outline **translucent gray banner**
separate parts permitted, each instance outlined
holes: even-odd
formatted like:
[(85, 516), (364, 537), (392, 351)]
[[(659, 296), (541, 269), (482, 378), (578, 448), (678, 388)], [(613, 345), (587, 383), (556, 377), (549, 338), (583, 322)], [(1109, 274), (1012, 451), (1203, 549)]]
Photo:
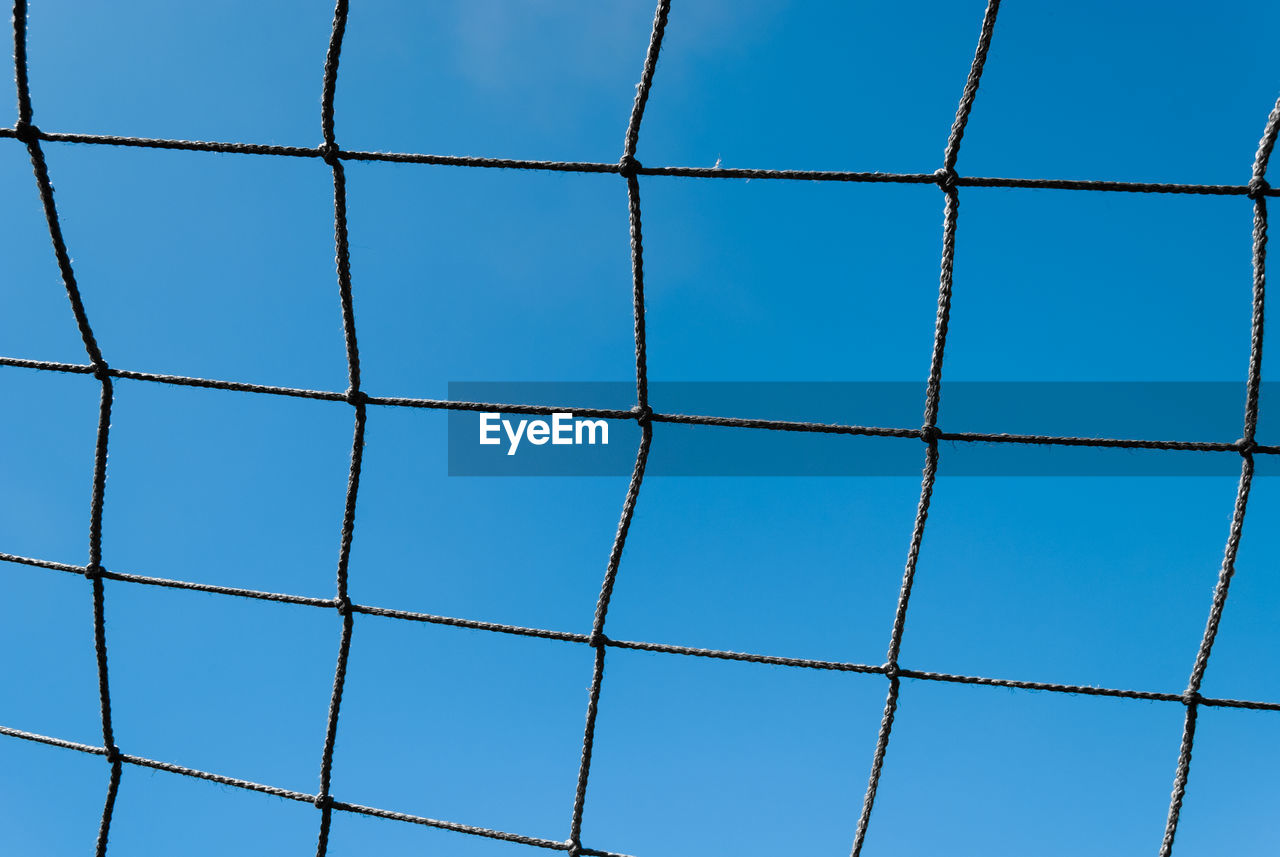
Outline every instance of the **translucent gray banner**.
[[(925, 382), (655, 382), (648, 394), (657, 419), (647, 475), (760, 476), (919, 476), (924, 448), (919, 437), (872, 436), (672, 422), (663, 416), (673, 414), (915, 430), (921, 428)], [(1246, 389), (1243, 382), (948, 382), (943, 385), (938, 427), (948, 434), (1004, 434), (1228, 445), (1241, 438)], [(628, 411), (636, 399), (630, 382), (456, 382), (448, 385), (451, 400), (547, 407), (546, 414), (513, 413), (500, 408), (451, 411), (448, 418), (449, 474), (460, 476), (594, 476), (630, 474), (641, 434), (635, 418), (589, 413), (602, 410)], [(1240, 455), (1232, 449), (1172, 450), (943, 438), (941, 475), (992, 476), (1235, 476), (1240, 470)], [(1279, 455), (1258, 453), (1258, 476), (1280, 471)], [(1259, 443), (1267, 444), (1267, 403), (1272, 385), (1263, 385)]]

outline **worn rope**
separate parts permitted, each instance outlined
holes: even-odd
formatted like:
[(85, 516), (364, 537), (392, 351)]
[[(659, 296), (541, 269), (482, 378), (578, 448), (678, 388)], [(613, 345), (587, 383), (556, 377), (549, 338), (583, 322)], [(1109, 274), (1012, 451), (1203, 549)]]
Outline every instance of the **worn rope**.
[(595, 649), (582, 747), (570, 821), (570, 832), (566, 845), (570, 857), (584, 854), (581, 835), (605, 665), (606, 646), (605, 623), (626, 540), (643, 480), (652, 439), (652, 414), (648, 399), (643, 256), (640, 192), (635, 155), (645, 106), (650, 92), (670, 9), (670, 0), (658, 0), (647, 52), (627, 128), (619, 170), (626, 182), (629, 218), (630, 252), (632, 272), (636, 394), (635, 417), (641, 426), (641, 439), (596, 606), (589, 643)]
[[(573, 405), (482, 402), (366, 395), (364, 401), (371, 406), (507, 413), (530, 415), (551, 415), (558, 412), (570, 412), (580, 417), (626, 420), (646, 419), (652, 422), (796, 432), (903, 438), (920, 438), (922, 430), (918, 428), (894, 427), (658, 412), (642, 413), (634, 409), (610, 409)], [(1167, 451), (1239, 453), (1242, 441), (1197, 441), (976, 432), (950, 432), (938, 429), (936, 436), (939, 441), (1158, 450)], [(349, 393), (263, 385), (232, 381), (150, 373), (110, 368), (107, 373), (110, 377), (181, 386), (336, 402), (347, 402)], [(0, 365), (71, 374), (94, 374), (93, 366), (1, 357)], [(1252, 449), (1255, 454), (1280, 454), (1280, 446), (1258, 445)]]
[(1254, 203), (1252, 268), (1253, 275), (1250, 354), (1243, 431), (1239, 451), (1242, 457), (1241, 472), (1227, 541), (1204, 632), (1198, 648), (1184, 698), (1186, 708), (1184, 726), (1165, 829), (1159, 857), (1171, 857), (1188, 781), (1199, 707), (1202, 703), (1200, 690), (1221, 621), (1235, 568), (1254, 472), (1255, 433), (1257, 428), (1261, 382), (1265, 294), (1265, 270), (1267, 239), (1266, 171), (1280, 126), (1280, 99), (1268, 117), (1254, 160), (1250, 188)]
[(26, 145), (63, 284), (94, 375), (98, 378), (101, 387), (96, 435), (88, 537), (88, 562), (83, 573), (90, 581), (92, 594), (93, 632), (104, 752), (110, 765), (108, 785), (95, 844), (96, 857), (105, 856), (122, 769), (113, 729), (106, 642), (104, 584), (100, 573), (102, 556), (102, 526), (113, 390), (109, 367), (101, 352), (86, 312), (63, 235), (47, 165), (33, 119), (34, 113), (30, 94), (27, 57), (27, 0), (15, 0), (13, 12), (15, 73), (17, 104), (17, 124), (12, 134)]
[(898, 660), (911, 593), (938, 469), (938, 431), (937, 422), (941, 392), (941, 379), (951, 306), (959, 199), (955, 181), (955, 168), (962, 139), (980, 83), (981, 75), (991, 43), (1000, 0), (990, 0), (985, 10), (976, 51), (944, 151), (943, 166), (935, 175), (939, 187), (944, 193), (944, 226), (937, 312), (924, 410), (924, 421), (919, 437), (928, 444), (919, 501), (894, 619), (884, 672), (889, 681), (889, 688), (873, 754), (870, 774), (854, 836), (851, 855), (857, 857), (861, 854), (873, 810), (899, 700), (901, 686)]
[[(316, 857), (326, 857), (332, 811), (351, 812), (578, 855), (623, 856), (583, 846), (581, 833), (608, 648), (886, 677), (890, 685), (851, 853), (857, 857), (863, 847), (889, 743), (903, 680), (942, 682), (1181, 704), (1185, 721), (1160, 857), (1170, 856), (1189, 777), (1198, 709), (1209, 706), (1280, 712), (1280, 702), (1204, 697), (1199, 692), (1222, 618), (1240, 544), (1257, 454), (1280, 454), (1280, 447), (1256, 443), (1261, 384), (1268, 198), (1280, 193), (1265, 181), (1267, 166), (1280, 129), (1280, 100), (1268, 118), (1248, 183), (1239, 185), (959, 176), (955, 168), (993, 36), (1000, 0), (988, 0), (977, 47), (946, 144), (942, 167), (933, 174), (641, 165), (635, 155), (668, 20), (671, 0), (659, 0), (618, 163), (559, 161), (342, 150), (336, 140), (334, 109), (340, 54), (348, 16), (348, 0), (337, 0), (324, 70), (321, 106), (321, 145), (311, 148), (230, 142), (181, 140), (41, 131), (35, 124), (28, 77), (26, 0), (14, 0), (14, 58), (17, 123), (0, 134), (27, 148), (63, 285), (88, 358), (84, 365), (0, 356), (0, 366), (95, 376), (100, 386), (88, 539), (88, 560), (83, 566), (0, 553), (0, 561), (89, 578), (92, 587), (93, 625), (103, 744), (95, 746), (0, 726), (0, 735), (101, 756), (108, 762), (109, 779), (94, 853), (104, 856), (124, 765), (133, 765), (316, 805), (321, 811)], [(1250, 197), (1253, 202), (1253, 290), (1250, 355), (1242, 438), (1195, 441), (944, 431), (938, 424), (945, 347), (950, 314), (960, 187), (984, 187)], [(1207, 620), (1185, 692), (1175, 693), (942, 673), (902, 667), (899, 660), (908, 607), (938, 469), (940, 441), (1045, 445), (1239, 454), (1243, 462), (1228, 537)], [(922, 427), (912, 428), (653, 412), (648, 401), (640, 176), (916, 184), (936, 184), (944, 194), (943, 244), (937, 315)], [(620, 175), (626, 181), (632, 265), (637, 405), (629, 410), (370, 396), (362, 390), (352, 294), (344, 164), (349, 161)], [(874, 665), (611, 639), (605, 635), (606, 619), (647, 462), (654, 423), (920, 439), (927, 445), (921, 490), (885, 664)], [(108, 365), (94, 336), (62, 232), (42, 143), (113, 146), (280, 157), (318, 158), (329, 165), (333, 179), (335, 255), (348, 373), (346, 392), (314, 390), (118, 369)], [(348, 573), (368, 405), (544, 415), (567, 411), (582, 416), (638, 422), (641, 439), (589, 634), (527, 627), (352, 603), (348, 594)], [(568, 840), (556, 841), (339, 801), (331, 795), (332, 769), (355, 614), (590, 646), (595, 654)], [(354, 409), (354, 428), (333, 598), (271, 592), (112, 571), (102, 565), (102, 525), (113, 389), (115, 379), (345, 403)], [(115, 745), (107, 664), (104, 585), (106, 580), (338, 611), (342, 624), (316, 795), (311, 795), (122, 753)]]
[[(885, 675), (890, 672), (888, 665), (874, 665), (702, 648), (653, 642), (617, 640), (602, 636), (603, 645), (614, 648), (810, 669)], [(1176, 702), (1183, 702), (1184, 693), (1161, 692), (951, 674), (898, 667), (899, 677), (931, 681), (985, 685), (1054, 692)], [(593, 644), (590, 634), (535, 628), (366, 605), (352, 602), (350, 610), (358, 614), (587, 645)], [(333, 609), (333, 599), (247, 589), (116, 572), (105, 569), (100, 573), (104, 579), (143, 585), (326, 609)], [(84, 574), (84, 567), (0, 553), (0, 561), (78, 575)], [(1280, 711), (1280, 702), (1202, 698), (1201, 705)]]
[(336, 155), (338, 149), (335, 136), (334, 105), (340, 56), (349, 8), (348, 0), (336, 0), (331, 36), (324, 68), (321, 119), (323, 141), (321, 151), (332, 172), (334, 207), (335, 256), (348, 371), (349, 388), (345, 397), (354, 409), (354, 425), (336, 576), (336, 594), (332, 603), (341, 617), (341, 629), (320, 768), (319, 789), (314, 802), (321, 814), (316, 857), (325, 857), (328, 847), (333, 805), (330, 789), (339, 718), (349, 658), (355, 616), (348, 594), (348, 567), (354, 531), (356, 506), (363, 458), (364, 439), (367, 416), (366, 397), (361, 389), (360, 366), (352, 294), (344, 167)]
[[(638, 166), (637, 175), (705, 178), (870, 183), (932, 184), (937, 181), (935, 173), (896, 173), (888, 172), (681, 166)], [(980, 187), (1065, 190), (1186, 195), (1221, 195), (1250, 196), (1249, 185), (1237, 185), (1073, 179), (956, 176), (956, 187)], [(315, 148), (234, 142), (202, 141), (54, 132), (31, 129), (38, 139), (46, 142), (176, 150), (182, 151), (306, 158), (323, 158), (323, 153)], [(621, 170), (619, 163), (545, 160), (345, 150), (339, 149), (334, 155), (341, 160), (538, 171), (619, 174)], [(0, 128), (0, 138), (15, 138), (17, 134), (14, 129)], [(1261, 192), (1268, 197), (1280, 196), (1280, 188), (1267, 188)]]

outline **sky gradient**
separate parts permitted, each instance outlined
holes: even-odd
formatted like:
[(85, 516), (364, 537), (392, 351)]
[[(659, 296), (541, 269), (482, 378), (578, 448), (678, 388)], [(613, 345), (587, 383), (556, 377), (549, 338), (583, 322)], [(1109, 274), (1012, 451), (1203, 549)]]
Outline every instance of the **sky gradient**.
[[(1220, 565), (1236, 490), (1235, 477), (949, 477), (966, 445), (945, 442), (901, 652), (902, 666), (929, 671), (1181, 693), (1188, 680)], [(366, 392), (444, 399), (451, 381), (629, 381), (635, 370), (626, 183), (616, 175), (347, 163), (352, 283)], [(323, 160), (44, 143), (74, 272), (103, 352), (114, 368), (339, 391), (348, 386), (334, 261), (332, 179)], [(650, 379), (656, 381), (901, 381), (925, 384), (934, 334), (944, 196), (932, 185), (641, 177)], [(947, 427), (947, 381), (1244, 381), (1249, 361), (1252, 202), (1245, 197), (961, 188), (953, 301), (939, 424)], [(582, 838), (586, 846), (645, 857), (849, 853), (887, 690), (885, 677), (609, 649)], [(1003, 8), (956, 170), (962, 175), (1244, 184), (1280, 79), (1280, 8), (1267, 3), (1009, 3)], [(636, 155), (642, 164), (922, 172), (937, 170), (976, 42), (984, 3), (856, 4), (675, 0)], [(646, 478), (623, 556), (607, 626), (610, 638), (867, 664), (883, 664), (920, 490), (919, 477)], [(905, 680), (864, 855), (1156, 854), (1164, 827), (1184, 717), (1182, 705)], [(568, 837), (593, 654), (585, 645), (357, 615), (331, 785), (339, 800), (560, 841)], [(344, 149), (617, 162), (654, 14), (650, 3), (352, 0), (336, 96), (337, 141)], [(112, 418), (102, 561), (112, 571), (332, 598), (353, 423), (350, 405), (118, 380)], [(450, 478), (443, 411), (371, 407), (350, 565), (350, 598), (361, 604), (587, 634), (628, 477)], [(34, 120), (41, 130), (316, 146), (332, 6), (319, 0), (193, 4), (31, 0), (28, 49)], [(106, 629), (117, 744), (127, 753), (314, 794), (341, 624), (330, 610), (107, 581)], [(84, 564), (99, 385), (94, 377), (0, 367), (0, 553)], [(0, 725), (96, 745), (101, 741), (89, 582), (71, 574), (0, 562), (7, 612), (0, 629)], [(111, 855), (314, 854), (319, 813), (309, 805), (126, 765), (111, 830)], [(1280, 713), (1202, 709), (1177, 855), (1272, 854), (1280, 840)], [(85, 363), (23, 145), (0, 138), (0, 188), (5, 196), (0, 356)], [(1202, 690), (1208, 696), (1280, 701), (1280, 479), (1255, 479), (1232, 591)], [(93, 849), (109, 768), (101, 758), (0, 736), (0, 838), (14, 854), (82, 855)], [(525, 846), (336, 812), (329, 854), (514, 855)], [(746, 430), (656, 425), (651, 459), (678, 433)], [(743, 455), (768, 456), (772, 432), (744, 432)], [(1276, 422), (1263, 399), (1259, 442), (1280, 443)], [(1280, 346), (1264, 356), (1263, 377), (1280, 378)], [(911, 443), (919, 440), (834, 437), (832, 443)]]

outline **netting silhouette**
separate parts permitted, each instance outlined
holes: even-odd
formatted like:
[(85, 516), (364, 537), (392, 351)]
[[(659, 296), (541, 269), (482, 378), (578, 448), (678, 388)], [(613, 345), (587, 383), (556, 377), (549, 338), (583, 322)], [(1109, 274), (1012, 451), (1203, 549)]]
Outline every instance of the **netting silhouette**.
[[(586, 847), (580, 841), (607, 650), (615, 648), (801, 668), (884, 675), (889, 690), (874, 748), (868, 784), (853, 839), (852, 857), (860, 855), (870, 823), (903, 678), (1176, 703), (1185, 707), (1185, 718), (1160, 856), (1171, 855), (1189, 775), (1198, 711), (1203, 706), (1280, 711), (1280, 703), (1204, 697), (1199, 692), (1226, 602), (1243, 528), (1257, 454), (1280, 455), (1280, 448), (1256, 443), (1262, 358), (1268, 197), (1277, 195), (1264, 178), (1280, 125), (1280, 100), (1268, 116), (1247, 185), (1216, 185), (971, 177), (956, 174), (959, 151), (994, 31), (1000, 0), (988, 0), (975, 53), (938, 171), (922, 174), (643, 166), (635, 159), (640, 130), (668, 18), (670, 0), (659, 0), (619, 163), (559, 162), (341, 150), (335, 137), (334, 100), (349, 0), (337, 0), (323, 76), (322, 144), (315, 148), (43, 132), (34, 125), (26, 56), (26, 1), (15, 0), (13, 17), (17, 123), (0, 135), (23, 143), (29, 154), (58, 266), (89, 362), (77, 365), (0, 356), (0, 365), (95, 376), (101, 387), (88, 532), (88, 561), (83, 567), (2, 553), (1, 560), (85, 577), (91, 584), (103, 744), (94, 746), (1, 726), (2, 735), (105, 757), (111, 771), (95, 851), (104, 855), (124, 765), (141, 766), (316, 805), (319, 812), (318, 857), (326, 854), (333, 810), (356, 813), (580, 855), (615, 857), (614, 853)], [(959, 197), (961, 187), (1039, 188), (1112, 192), (1241, 195), (1253, 200), (1253, 271), (1250, 352), (1242, 437), (1235, 441), (1149, 440), (943, 431), (937, 424), (950, 308)], [(939, 441), (1106, 447), (1240, 455), (1241, 472), (1223, 559), (1206, 625), (1184, 692), (1158, 692), (930, 672), (901, 666), (898, 662), (912, 586), (939, 464)], [(943, 245), (936, 321), (922, 426), (915, 429), (653, 412), (648, 403), (640, 176), (937, 184), (943, 195)], [(344, 161), (386, 161), (471, 167), (617, 174), (627, 182), (634, 308), (636, 406), (624, 410), (371, 396), (362, 391), (347, 237)], [(655, 422), (918, 439), (926, 445), (921, 491), (884, 664), (876, 665), (803, 659), (613, 639), (606, 635), (606, 618), (629, 527), (643, 480)], [(98, 345), (84, 307), (61, 228), (42, 146), (44, 142), (89, 144), (323, 159), (332, 169), (337, 280), (342, 311), (349, 385), (345, 392), (290, 388), (126, 370), (110, 366)], [(347, 570), (354, 528), (367, 410), (372, 406), (543, 414), (568, 411), (580, 416), (637, 421), (641, 438), (589, 635), (516, 626), (357, 604), (347, 596)], [(557, 841), (340, 801), (329, 790), (354, 619), (359, 614), (548, 639), (592, 647), (594, 655), (581, 757), (566, 841)], [(228, 587), (112, 571), (102, 566), (102, 521), (114, 378), (259, 394), (348, 402), (353, 407), (354, 427), (333, 599)], [(188, 590), (336, 610), (342, 626), (316, 794), (307, 794), (124, 753), (114, 743), (104, 614), (104, 580)]]

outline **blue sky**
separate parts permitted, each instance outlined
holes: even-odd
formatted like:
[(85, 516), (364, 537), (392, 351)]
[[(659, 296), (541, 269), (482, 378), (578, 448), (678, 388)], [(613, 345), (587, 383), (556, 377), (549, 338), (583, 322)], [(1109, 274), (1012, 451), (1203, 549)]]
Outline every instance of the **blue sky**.
[[(948, 477), (965, 447), (945, 442), (900, 660), (915, 669), (1181, 693), (1202, 632), (1236, 494), (1234, 477)], [(450, 381), (628, 381), (634, 371), (626, 187), (620, 177), (351, 162), (347, 166), (354, 301), (366, 392), (444, 398)], [(347, 387), (333, 245), (331, 178), (323, 161), (44, 144), (84, 304), (107, 359), (118, 368), (333, 390)], [(919, 381), (924, 395), (937, 298), (943, 198), (937, 187), (642, 177), (649, 368), (653, 381)], [(1246, 198), (963, 188), (940, 424), (947, 427), (946, 381), (1243, 381), (1249, 356), (1251, 204)], [(582, 841), (640, 857), (716, 853), (846, 855), (852, 842), (885, 695), (884, 677), (609, 650)], [(1009, 3), (1001, 15), (957, 168), (959, 174), (1243, 184), (1280, 80), (1280, 10), (1266, 3)], [(984, 3), (859, 4), (675, 1), (636, 155), (643, 164), (932, 172), (938, 167), (976, 41)], [(644, 482), (609, 615), (610, 637), (873, 664), (883, 662), (920, 487), (917, 477), (655, 477)], [(1182, 706), (905, 680), (865, 855), (1155, 853), (1161, 838), (1182, 728)], [(332, 776), (337, 799), (556, 840), (567, 839), (592, 659), (588, 647), (357, 615)], [(650, 3), (353, 0), (336, 93), (337, 141), (347, 149), (617, 162), (654, 12)], [(353, 417), (349, 405), (117, 381), (104, 520), (103, 565), (115, 571), (332, 597)], [(627, 478), (449, 478), (443, 412), (371, 408), (349, 575), (357, 603), (587, 633)], [(200, 4), (31, 0), (29, 58), (35, 121), (43, 130), (316, 146), (331, 5), (310, 0)], [(107, 582), (106, 616), (117, 743), (125, 752), (313, 794), (341, 622), (332, 611)], [(98, 387), (92, 377), (0, 368), (0, 552), (84, 564)], [(76, 576), (4, 563), (0, 725), (95, 744), (101, 742), (88, 582)], [(126, 766), (112, 826), (110, 854), (313, 854), (319, 813), (309, 805)], [(1280, 714), (1203, 709), (1176, 854), (1272, 853), (1280, 837)], [(0, 184), (5, 196), (0, 355), (84, 363), (23, 146), (0, 138)], [(1255, 480), (1235, 581), (1203, 689), (1205, 695), (1280, 701), (1278, 481)], [(0, 837), (14, 853), (81, 855), (92, 847), (108, 776), (101, 758), (5, 738), (0, 741)], [(510, 855), (524, 846), (336, 813), (330, 854)], [(657, 425), (652, 460), (679, 431), (727, 431)], [(832, 443), (916, 445), (916, 440), (833, 438)], [(1280, 377), (1280, 348), (1270, 348), (1263, 377)], [(1260, 442), (1277, 440), (1264, 400)]]

